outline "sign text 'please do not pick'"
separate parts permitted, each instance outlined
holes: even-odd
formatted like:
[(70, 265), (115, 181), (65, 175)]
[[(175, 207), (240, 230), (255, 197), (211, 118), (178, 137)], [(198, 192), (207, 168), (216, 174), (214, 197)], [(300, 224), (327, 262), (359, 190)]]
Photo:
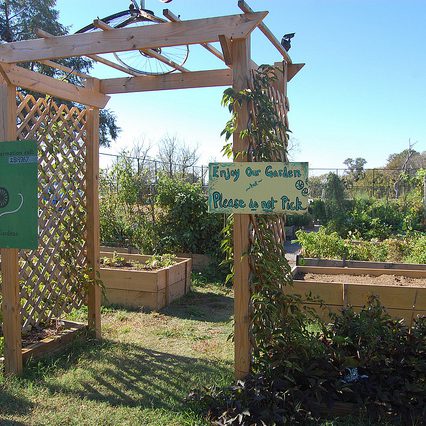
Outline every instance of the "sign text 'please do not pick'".
[(301, 162), (285, 163), (279, 162), (263, 163), (246, 163), (235, 162), (231, 163), (209, 163), (209, 189), (208, 210), (212, 213), (263, 214), (285, 213), (290, 214), (302, 214), (307, 211), (308, 195), (307, 181), (308, 177), (308, 162)]

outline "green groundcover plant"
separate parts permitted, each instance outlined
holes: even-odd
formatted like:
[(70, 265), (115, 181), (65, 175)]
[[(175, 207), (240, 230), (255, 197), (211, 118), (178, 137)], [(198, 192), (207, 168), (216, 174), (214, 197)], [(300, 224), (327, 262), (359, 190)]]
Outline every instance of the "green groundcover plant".
[(296, 232), (297, 241), (301, 244), (303, 256), (308, 257), (331, 259), (344, 259), (351, 260), (413, 263), (417, 263), (421, 264), (426, 263), (426, 234), (419, 232), (410, 232), (403, 236), (386, 239), (382, 241), (376, 240), (369, 241), (353, 239), (344, 239), (336, 232), (329, 232), (327, 228), (321, 227), (318, 232), (307, 232), (300, 230)]

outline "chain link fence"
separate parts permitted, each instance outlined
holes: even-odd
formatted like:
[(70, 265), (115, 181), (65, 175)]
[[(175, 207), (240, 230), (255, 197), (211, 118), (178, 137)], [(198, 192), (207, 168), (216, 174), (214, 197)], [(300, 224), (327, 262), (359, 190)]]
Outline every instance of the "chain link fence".
[[(389, 199), (397, 199), (406, 196), (414, 187), (413, 179), (419, 169), (412, 168), (408, 170), (398, 169), (373, 168), (369, 169), (355, 170), (344, 168), (309, 168), (309, 177), (310, 199), (324, 198), (327, 184), (327, 177), (331, 172), (343, 180), (346, 198), (367, 197)], [(208, 181), (208, 165), (192, 165), (167, 162), (147, 157), (136, 157), (124, 155), (101, 153), (101, 157), (108, 166), (103, 168), (103, 179), (111, 191), (118, 191), (118, 181), (111, 171), (113, 166), (119, 158), (125, 159), (131, 164), (132, 170), (144, 178), (146, 186), (150, 187), (151, 194), (155, 193), (155, 187), (162, 172), (171, 177), (181, 178), (191, 183), (200, 183), (207, 191)]]

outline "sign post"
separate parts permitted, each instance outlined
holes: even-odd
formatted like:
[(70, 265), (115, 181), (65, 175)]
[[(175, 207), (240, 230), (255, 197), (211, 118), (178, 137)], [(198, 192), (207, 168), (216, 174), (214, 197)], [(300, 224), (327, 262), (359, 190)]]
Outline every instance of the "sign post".
[(248, 214), (302, 214), (307, 211), (308, 203), (308, 163), (258, 162), (233, 162), (231, 163), (209, 163), (208, 212), (213, 213), (234, 213), (234, 334), (235, 356), (235, 372), (238, 379), (246, 377), (250, 370), (251, 352), (249, 333), (249, 303), (250, 299), (249, 282), (249, 269), (247, 256), (248, 248)]
[(38, 211), (37, 188), (37, 146), (35, 141), (21, 141), (17, 142), (4, 142), (0, 144), (0, 248), (29, 249), (36, 249), (38, 245)]

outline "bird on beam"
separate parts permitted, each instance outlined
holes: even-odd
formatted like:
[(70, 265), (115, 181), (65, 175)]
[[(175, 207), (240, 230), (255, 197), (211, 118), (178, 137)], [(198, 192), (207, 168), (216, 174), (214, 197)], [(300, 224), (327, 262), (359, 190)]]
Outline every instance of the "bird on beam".
[(281, 41), (281, 45), (283, 46), (286, 51), (289, 51), (291, 47), (291, 40), (295, 35), (295, 33), (289, 33), (284, 35)]

